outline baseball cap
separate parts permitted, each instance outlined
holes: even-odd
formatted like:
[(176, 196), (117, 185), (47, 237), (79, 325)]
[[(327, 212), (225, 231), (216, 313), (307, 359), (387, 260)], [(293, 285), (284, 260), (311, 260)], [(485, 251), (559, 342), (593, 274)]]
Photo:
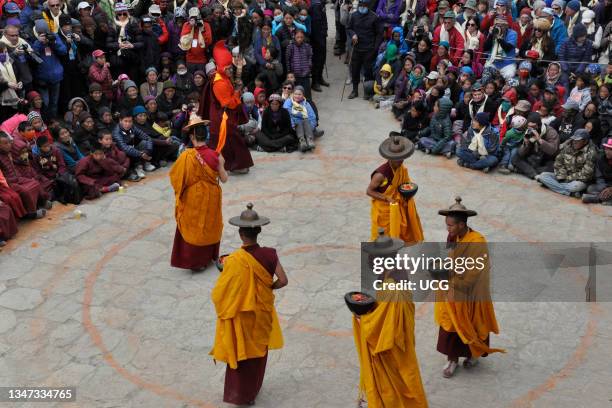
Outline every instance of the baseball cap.
[(148, 10), (150, 15), (157, 15), (155, 16), (161, 15), (161, 11), (160, 6), (156, 4), (152, 4), (149, 8)]
[(590, 136), (589, 132), (584, 129), (579, 129), (574, 132), (574, 134), (569, 138), (572, 140), (590, 140)]
[(606, 139), (605, 142), (603, 142), (602, 146), (607, 149), (612, 149), (612, 137)]
[(82, 1), (78, 3), (77, 10), (83, 10), (81, 9), (91, 8), (92, 6), (86, 1)]
[(554, 16), (554, 11), (553, 9), (549, 7), (546, 7), (542, 9), (542, 13), (546, 14), (550, 16)]
[(106, 54), (105, 53), (103, 50), (97, 49), (92, 52), (92, 56), (93, 58), (97, 58), (102, 56)]

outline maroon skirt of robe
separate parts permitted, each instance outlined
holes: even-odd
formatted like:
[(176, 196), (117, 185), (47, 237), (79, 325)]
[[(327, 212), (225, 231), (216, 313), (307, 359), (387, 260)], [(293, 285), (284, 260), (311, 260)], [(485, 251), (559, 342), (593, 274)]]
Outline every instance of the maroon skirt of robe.
[(25, 216), (27, 212), (18, 193), (14, 191), (10, 188), (0, 184), (0, 201), (4, 202), (4, 203), (11, 208), (13, 213), (16, 218), (21, 218)]
[(237, 369), (231, 369), (228, 364), (226, 371), (225, 380), (224, 395), (223, 402), (239, 405), (245, 405), (249, 404), (255, 400), (261, 388), (264, 378), (267, 359), (267, 354), (259, 358), (255, 358), (239, 361)]
[(39, 182), (35, 180), (28, 180), (27, 182), (23, 182), (18, 184), (11, 185), (11, 187), (14, 191), (18, 193), (25, 208), (28, 214), (33, 213), (37, 211), (38, 205), (39, 200), (44, 200), (46, 195)]
[[(448, 356), (450, 360), (455, 360), (460, 357), (470, 358), (472, 355), (469, 346), (463, 343), (459, 335), (455, 332), (447, 332), (440, 326), (437, 347), (437, 351)], [(489, 336), (485, 340), (486, 345), (489, 346)], [(485, 358), (488, 354), (486, 353), (481, 356)]]
[(12, 210), (9, 206), (4, 204), (0, 204), (0, 240), (7, 240), (13, 237), (17, 233), (18, 229), (16, 220)]
[(210, 264), (213, 260), (218, 259), (219, 254), (220, 242), (214, 244), (202, 246), (198, 246), (187, 243), (183, 238), (177, 226), (171, 257), (171, 266), (184, 269), (198, 269), (203, 268)]

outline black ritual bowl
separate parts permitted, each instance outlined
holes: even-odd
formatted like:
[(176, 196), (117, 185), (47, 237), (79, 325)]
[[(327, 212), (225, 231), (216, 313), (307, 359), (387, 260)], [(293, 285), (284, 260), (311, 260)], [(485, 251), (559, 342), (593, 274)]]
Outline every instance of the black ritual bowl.
[(228, 258), (229, 254), (222, 254), (224, 255), (220, 255), (218, 259), (217, 268), (219, 271), (223, 271), (224, 262), (227, 256)]
[[(345, 294), (345, 302), (347, 306), (351, 312), (357, 315), (362, 315), (366, 314), (371, 311), (374, 307), (376, 303), (375, 299), (369, 295), (361, 292), (353, 291)], [(360, 295), (364, 296), (364, 300), (360, 301), (353, 299), (353, 295)]]
[(415, 183), (404, 183), (399, 186), (398, 190), (404, 199), (409, 199), (411, 198), (417, 193), (418, 189), (418, 185)]

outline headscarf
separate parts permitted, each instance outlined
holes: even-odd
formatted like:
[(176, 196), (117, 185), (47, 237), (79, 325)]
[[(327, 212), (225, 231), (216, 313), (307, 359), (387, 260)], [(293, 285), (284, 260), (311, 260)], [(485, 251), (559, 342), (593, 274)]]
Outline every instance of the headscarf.
[(398, 57), (398, 47), (393, 43), (389, 43), (386, 48), (385, 55), (385, 59), (387, 63), (393, 63)]
[[(547, 85), (550, 85), (555, 86), (558, 82), (561, 76), (561, 67), (559, 63), (557, 62), (551, 62), (548, 67), (545, 74), (545, 80)], [(550, 67), (555, 64), (558, 68), (558, 73), (554, 76), (550, 74)]]

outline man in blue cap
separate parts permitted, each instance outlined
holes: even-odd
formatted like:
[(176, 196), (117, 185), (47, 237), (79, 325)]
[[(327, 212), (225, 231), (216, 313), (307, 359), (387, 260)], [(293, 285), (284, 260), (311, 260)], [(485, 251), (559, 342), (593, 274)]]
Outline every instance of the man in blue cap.
[(353, 48), (350, 62), (353, 90), (347, 99), (352, 99), (358, 96), (358, 88), (362, 71), (363, 69), (365, 81), (371, 81), (374, 79), (373, 74), (373, 65), (376, 57), (376, 53), (383, 39), (383, 27), (378, 17), (369, 7), (369, 0), (359, 0), (357, 12), (351, 14), (347, 28), (348, 37), (352, 40)]

